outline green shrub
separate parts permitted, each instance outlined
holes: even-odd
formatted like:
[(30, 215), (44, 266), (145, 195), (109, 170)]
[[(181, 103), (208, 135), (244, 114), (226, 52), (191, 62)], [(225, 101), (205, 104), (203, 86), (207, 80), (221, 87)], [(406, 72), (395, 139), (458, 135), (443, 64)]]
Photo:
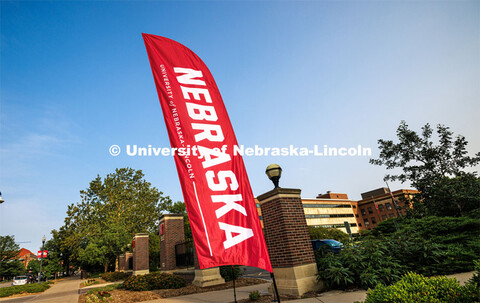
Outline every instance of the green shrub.
[(366, 288), (373, 287), (379, 283), (390, 284), (398, 280), (404, 271), (398, 260), (389, 255), (389, 245), (380, 241), (366, 241), (343, 249), (339, 254), (334, 254), (326, 250), (320, 250), (316, 251), (316, 258), (318, 269), (317, 279), (323, 281), (327, 288), (337, 288), (344, 289), (352, 286), (356, 286)]
[(260, 297), (260, 293), (257, 291), (253, 291), (249, 293), (249, 299), (252, 301), (257, 301)]
[(88, 280), (82, 283), (83, 288), (84, 287), (96, 284), (99, 284), (100, 282), (94, 279), (88, 279)]
[(480, 254), (480, 220), (467, 217), (456, 218), (444, 217), (428, 217), (420, 219), (398, 218), (398, 231), (392, 220), (383, 221), (374, 229), (363, 234), (360, 240), (352, 244), (347, 243), (345, 248), (338, 254), (333, 254), (322, 251), (316, 252), (316, 259), (319, 272), (318, 279), (324, 281), (328, 288), (345, 288), (353, 286), (368, 288), (372, 288), (379, 284), (389, 285), (397, 281), (402, 274), (411, 271), (428, 276), (449, 274), (473, 270), (473, 264)]
[(220, 275), (224, 278), (226, 282), (233, 280), (233, 276), (236, 280), (244, 274), (244, 270), (237, 265), (234, 265), (233, 268), (233, 273), (232, 270), (232, 266), (230, 265), (226, 266), (220, 266)]
[(473, 283), (461, 286), (457, 280), (453, 278), (448, 278), (444, 276), (437, 276), (430, 278), (414, 273), (409, 272), (393, 285), (387, 286), (380, 284), (367, 292), (367, 297), (364, 303), (400, 303), (423, 302), (440, 303), (444, 302), (461, 303), (468, 303), (479, 302), (479, 291), (478, 284)]
[(45, 282), (38, 284), (30, 284), (14, 286), (0, 288), (0, 297), (5, 297), (10, 296), (15, 294), (26, 293), (35, 293), (42, 292), (49, 288), (51, 283)]
[(123, 282), (122, 287), (128, 290), (139, 291), (144, 291), (158, 289), (175, 289), (180, 288), (186, 286), (186, 281), (182, 278), (171, 274), (159, 273), (152, 273), (144, 275), (136, 276), (130, 276)]
[(111, 282), (117, 281), (121, 281), (126, 279), (131, 276), (130, 275), (130, 274), (122, 272), (108, 272), (100, 275), (103, 280)]
[(475, 260), (474, 263), (475, 272), (472, 277), (472, 278), (468, 280), (468, 283), (472, 283), (471, 284), (475, 283), (479, 285), (480, 285), (480, 258), (479, 260)]

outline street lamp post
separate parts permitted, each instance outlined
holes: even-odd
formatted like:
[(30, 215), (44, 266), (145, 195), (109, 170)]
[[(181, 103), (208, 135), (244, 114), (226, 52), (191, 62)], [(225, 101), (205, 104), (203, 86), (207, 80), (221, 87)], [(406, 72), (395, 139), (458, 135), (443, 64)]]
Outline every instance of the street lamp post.
[(42, 268), (43, 258), (44, 250), (44, 246), (46, 239), (45, 234), (42, 238), (42, 242), (41, 257), (40, 269), (38, 275), (38, 282), (36, 283), (40, 283), (41, 282)]
[(282, 168), (277, 164), (270, 164), (266, 169), (265, 173), (266, 173), (268, 177), (274, 184), (275, 188), (279, 188), (279, 180), (281, 176), (282, 170)]

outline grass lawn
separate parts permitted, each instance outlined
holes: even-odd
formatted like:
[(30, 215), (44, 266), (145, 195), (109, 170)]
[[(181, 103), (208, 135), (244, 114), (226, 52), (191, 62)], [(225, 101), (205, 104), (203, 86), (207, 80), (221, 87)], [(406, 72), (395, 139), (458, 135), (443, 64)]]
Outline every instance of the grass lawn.
[(42, 282), (44, 283), (36, 284), (30, 284), (14, 286), (0, 288), (0, 297), (6, 297), (11, 296), (16, 294), (33, 293), (37, 293), (42, 292), (49, 288), (50, 288), (50, 284), (53, 284), (53, 282)]

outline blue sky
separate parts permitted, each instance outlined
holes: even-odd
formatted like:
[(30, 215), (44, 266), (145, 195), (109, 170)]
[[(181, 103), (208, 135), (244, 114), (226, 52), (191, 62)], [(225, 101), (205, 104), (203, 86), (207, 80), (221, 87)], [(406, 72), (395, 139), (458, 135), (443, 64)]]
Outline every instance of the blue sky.
[[(170, 146), (141, 34), (145, 32), (171, 38), (187, 46), (199, 55), (209, 67), (221, 92), (239, 143), (248, 146), (311, 146), (315, 144), (341, 147), (361, 145), (372, 148), (374, 157), (378, 154), (376, 141), (380, 138), (394, 138), (397, 126), (402, 119), (416, 130), (426, 123), (447, 125), (456, 133), (466, 136), (472, 153), (480, 150), (477, 120), (480, 115), (480, 3), (476, 1), (381, 1), (356, 2), (312, 1), (245, 1), (127, 2), (87, 1), (83, 2), (1, 1), (0, 190), (5, 201), (0, 207), (0, 235), (14, 234), (17, 241), (32, 241), (21, 246), (37, 251), (42, 235), (62, 225), (67, 205), (79, 201), (79, 194), (97, 174), (103, 176), (121, 166), (144, 170), (148, 181), (175, 200), (183, 200), (173, 159), (169, 157), (112, 157), (108, 152), (109, 145)], [(278, 163), (284, 168), (280, 186), (301, 188), (303, 197), (313, 197), (328, 190), (347, 193), (351, 199), (359, 199), (362, 192), (383, 186), (384, 168), (370, 165), (367, 157), (311, 157), (244, 157), (254, 194), (259, 196), (273, 187), (263, 172), (269, 163)], [(393, 189), (408, 188), (409, 184), (395, 183)]]

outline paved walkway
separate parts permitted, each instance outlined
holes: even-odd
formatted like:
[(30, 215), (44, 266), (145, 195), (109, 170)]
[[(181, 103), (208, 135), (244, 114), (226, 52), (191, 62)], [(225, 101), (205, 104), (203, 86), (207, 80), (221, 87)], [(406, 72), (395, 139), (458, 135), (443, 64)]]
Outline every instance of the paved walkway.
[(0, 302), (17, 303), (22, 303), (26, 302), (31, 303), (77, 303), (79, 296), (79, 292), (78, 292), (81, 281), (79, 277), (71, 277), (60, 281), (52, 285), (49, 289), (42, 293), (37, 295), (33, 295), (21, 297), (11, 298), (4, 298), (0, 300)]
[[(225, 303), (234, 301), (234, 296), (233, 289), (229, 289), (225, 290), (215, 291), (189, 295), (170, 298), (147, 301), (141, 303), (173, 303), (196, 302), (212, 302)], [(250, 286), (240, 287), (236, 289), (237, 300), (246, 299), (249, 297), (249, 293), (256, 290), (263, 292), (267, 292), (269, 287), (270, 283), (263, 284), (259, 284)]]

